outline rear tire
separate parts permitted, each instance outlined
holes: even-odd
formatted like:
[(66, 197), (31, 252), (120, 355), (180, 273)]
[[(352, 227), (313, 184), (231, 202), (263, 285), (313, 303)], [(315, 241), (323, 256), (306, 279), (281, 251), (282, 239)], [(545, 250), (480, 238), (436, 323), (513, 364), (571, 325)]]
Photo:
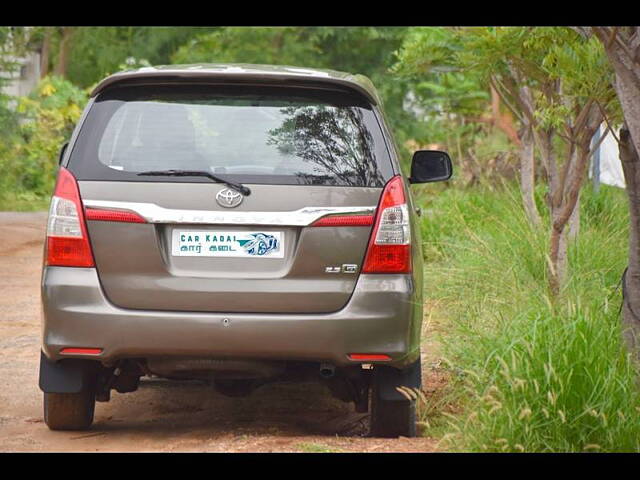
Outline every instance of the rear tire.
[(84, 390), (77, 393), (44, 393), (44, 420), (50, 430), (84, 430), (91, 426), (94, 417), (95, 405), (95, 392), (92, 390)]

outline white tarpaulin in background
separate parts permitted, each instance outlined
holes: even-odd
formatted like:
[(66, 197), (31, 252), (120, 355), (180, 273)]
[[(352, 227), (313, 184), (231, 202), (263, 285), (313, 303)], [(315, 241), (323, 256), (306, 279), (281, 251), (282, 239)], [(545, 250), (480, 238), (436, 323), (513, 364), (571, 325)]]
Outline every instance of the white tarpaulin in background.
[[(619, 151), (617, 142), (612, 134), (609, 132), (599, 147), (599, 152), (594, 153), (591, 158), (591, 168), (588, 176), (592, 179), (594, 172), (594, 163), (597, 162), (598, 154), (599, 153), (599, 179), (601, 183), (618, 187), (625, 188), (625, 182), (621, 162), (619, 158)], [(607, 130), (604, 124), (600, 126), (600, 134)], [(616, 133), (620, 128), (615, 128)]]

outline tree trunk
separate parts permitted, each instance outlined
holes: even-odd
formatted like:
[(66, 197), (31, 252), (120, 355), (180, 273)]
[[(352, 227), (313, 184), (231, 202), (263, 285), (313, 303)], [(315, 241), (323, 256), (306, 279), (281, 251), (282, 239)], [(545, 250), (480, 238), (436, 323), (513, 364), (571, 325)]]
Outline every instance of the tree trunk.
[(626, 189), (629, 201), (630, 232), (629, 239), (629, 253), (628, 266), (623, 285), (624, 300), (623, 313), (623, 335), (628, 347), (636, 359), (640, 360), (639, 354), (640, 330), (640, 161), (637, 150), (632, 143), (629, 131), (625, 126), (620, 131), (619, 151), (626, 183)]
[[(576, 202), (572, 212), (567, 223), (568, 230), (567, 235), (567, 240), (569, 243), (574, 241), (578, 237), (580, 222), (580, 190), (578, 190)], [(589, 155), (583, 149), (577, 148), (573, 150), (572, 155), (575, 157), (571, 159), (573, 165), (580, 165), (580, 159), (576, 157), (579, 155)], [(581, 183), (583, 183), (585, 177), (583, 176), (577, 180)], [(584, 160), (585, 165), (588, 165), (588, 160)]]
[(541, 225), (541, 219), (536, 206), (534, 194), (535, 183), (534, 139), (531, 125), (525, 125), (523, 133), (520, 138), (521, 139), (520, 160), (520, 184), (523, 203), (527, 217), (530, 223), (536, 227)]
[(640, 151), (640, 60), (637, 55), (640, 47), (640, 27), (627, 27), (627, 36), (621, 34), (622, 27), (613, 32), (613, 38), (608, 28), (604, 27), (592, 27), (593, 31), (604, 46), (609, 60), (615, 72), (615, 81), (614, 86), (624, 114), (625, 123), (636, 151)]
[[(550, 243), (550, 258), (551, 262), (549, 270), (550, 279), (549, 280), (550, 291), (555, 297), (559, 294), (566, 281), (568, 273), (568, 247), (570, 243), (576, 239), (579, 231), (579, 200), (566, 225), (559, 229), (555, 226), (555, 220), (552, 224)], [(551, 217), (556, 218), (557, 213)]]
[(565, 282), (568, 269), (568, 240), (575, 239), (579, 226), (579, 202), (580, 190), (586, 176), (586, 170), (591, 152), (591, 139), (603, 120), (601, 112), (596, 105), (591, 103), (584, 106), (585, 120), (576, 133), (569, 156), (566, 161), (563, 174), (559, 179), (557, 192), (551, 191), (551, 209), (552, 227), (550, 239), (550, 246), (549, 285), (551, 293), (555, 296), (559, 294)]
[(557, 296), (560, 292), (563, 285), (566, 280), (568, 268), (567, 241), (567, 231), (565, 228), (559, 229), (552, 225), (550, 241), (550, 254), (549, 277), (549, 284), (550, 290), (553, 296)]
[[(555, 154), (553, 146), (553, 140), (555, 135), (555, 131), (552, 127), (548, 129), (544, 129), (534, 130), (534, 139), (539, 151), (542, 165), (546, 174), (550, 192), (554, 192), (558, 190), (557, 186), (558, 182), (557, 167), (555, 159)], [(547, 200), (548, 205), (551, 205), (550, 195), (548, 195)]]
[(640, 161), (638, 157), (640, 150), (640, 61), (638, 57), (640, 46), (640, 27), (590, 27), (603, 45), (615, 73), (614, 86), (624, 115), (625, 125), (620, 131), (619, 142), (619, 151), (624, 174), (629, 202), (629, 211), (630, 225), (628, 266), (623, 284), (623, 336), (634, 359), (640, 361), (640, 183)]
[(50, 49), (51, 43), (51, 27), (44, 27), (44, 35), (43, 42), (41, 50), (40, 65), (40, 78), (44, 78), (49, 72)]
[(580, 230), (580, 193), (578, 193), (578, 197), (573, 211), (569, 219), (568, 224), (568, 241), (572, 242), (576, 240), (579, 234)]
[(69, 55), (71, 47), (71, 42), (72, 36), (74, 32), (74, 27), (62, 27), (62, 35), (59, 48), (58, 57), (54, 71), (55, 74), (64, 77), (66, 77), (69, 59)]

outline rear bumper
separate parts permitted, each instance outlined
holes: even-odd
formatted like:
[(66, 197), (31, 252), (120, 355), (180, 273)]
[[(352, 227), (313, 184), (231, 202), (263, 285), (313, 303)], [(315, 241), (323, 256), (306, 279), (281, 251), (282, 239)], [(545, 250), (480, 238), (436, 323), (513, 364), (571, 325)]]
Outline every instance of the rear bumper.
[(177, 312), (123, 309), (110, 303), (102, 291), (96, 270), (91, 268), (45, 267), (42, 279), (43, 335), (43, 351), (50, 360), (73, 357), (84, 358), (87, 356), (60, 354), (60, 349), (72, 347), (102, 348), (102, 354), (90, 356), (108, 365), (121, 358), (163, 356), (184, 356), (329, 362), (339, 366), (353, 364), (346, 355), (353, 353), (380, 353), (389, 355), (393, 360), (384, 363), (403, 368), (419, 356), (422, 309), (421, 292), (416, 292), (410, 275), (360, 275), (352, 298), (342, 310), (328, 314), (272, 314)]

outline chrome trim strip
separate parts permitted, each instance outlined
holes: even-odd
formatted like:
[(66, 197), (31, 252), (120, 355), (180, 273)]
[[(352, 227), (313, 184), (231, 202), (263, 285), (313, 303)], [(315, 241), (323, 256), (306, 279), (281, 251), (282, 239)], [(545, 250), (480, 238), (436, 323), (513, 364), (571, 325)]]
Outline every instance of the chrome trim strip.
[(83, 200), (84, 206), (99, 209), (111, 209), (137, 213), (151, 223), (196, 224), (264, 225), (293, 226), (307, 226), (325, 216), (335, 214), (347, 215), (352, 214), (374, 214), (376, 206), (317, 207), (305, 207), (298, 210), (277, 212), (271, 211), (233, 211), (229, 210), (221, 211), (193, 210), (169, 209), (150, 203), (145, 203), (93, 200)]

